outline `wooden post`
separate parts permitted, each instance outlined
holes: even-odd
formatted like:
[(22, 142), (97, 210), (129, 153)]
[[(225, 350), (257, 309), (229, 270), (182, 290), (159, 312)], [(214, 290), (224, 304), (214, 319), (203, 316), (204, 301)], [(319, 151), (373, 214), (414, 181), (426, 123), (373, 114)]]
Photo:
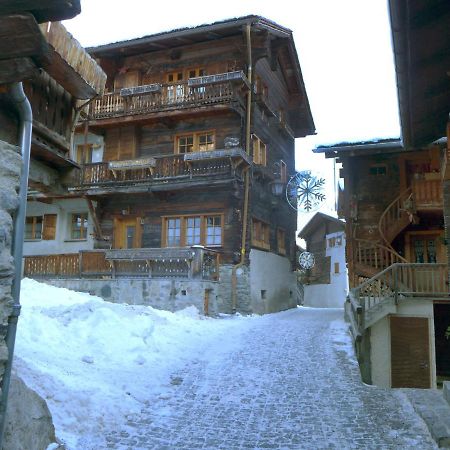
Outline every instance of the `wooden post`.
[(97, 217), (96, 212), (91, 199), (89, 197), (85, 196), (84, 197), (88, 205), (88, 208), (93, 220), (95, 234), (95, 238), (103, 241), (103, 237), (101, 227)]
[(205, 316), (209, 316), (209, 301), (211, 289), (207, 288), (204, 292), (204, 314)]

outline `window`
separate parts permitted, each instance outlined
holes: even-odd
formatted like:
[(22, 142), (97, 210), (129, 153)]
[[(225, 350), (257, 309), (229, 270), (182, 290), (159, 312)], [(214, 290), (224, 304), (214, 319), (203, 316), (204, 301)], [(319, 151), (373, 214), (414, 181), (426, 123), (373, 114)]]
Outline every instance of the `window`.
[(334, 272), (335, 274), (339, 274), (340, 272), (339, 262), (335, 262), (334, 265)]
[(252, 243), (255, 247), (259, 247), (261, 248), (270, 250), (270, 226), (266, 223), (256, 219), (252, 219)]
[(206, 74), (205, 69), (201, 68), (193, 68), (195, 69), (190, 69), (187, 71), (188, 77), (189, 78), (194, 78), (203, 76)]
[(26, 217), (25, 230), (25, 239), (34, 240), (38, 240), (42, 239), (43, 220), (43, 216), (32, 216), (30, 217)]
[(25, 240), (54, 240), (56, 237), (56, 228), (57, 214), (47, 214), (43, 216), (32, 216), (26, 217), (25, 226)]
[(169, 247), (176, 247), (181, 245), (181, 218), (173, 218), (171, 219), (167, 219), (166, 225), (167, 231), (167, 238), (166, 245)]
[(369, 174), (375, 176), (387, 175), (387, 166), (384, 164), (374, 164), (369, 167)]
[(166, 247), (179, 247), (196, 245), (213, 246), (221, 246), (223, 242), (223, 219), (221, 215), (198, 215), (194, 216), (163, 217), (163, 228), (162, 245)]
[(71, 215), (71, 219), (70, 238), (73, 239), (87, 239), (87, 235), (88, 213), (75, 213)]
[(267, 165), (267, 148), (265, 144), (256, 136), (253, 136), (253, 160), (255, 164), (257, 164), (265, 166)]
[(285, 232), (283, 229), (279, 228), (277, 230), (277, 242), (278, 252), (281, 254), (285, 255), (286, 253), (286, 239)]
[(198, 135), (198, 150), (200, 151), (204, 151), (213, 150), (215, 147), (214, 138), (214, 134), (212, 133), (204, 133)]
[(335, 247), (336, 243), (336, 238), (332, 237), (334, 238), (329, 238), (328, 240), (328, 244), (329, 248)]
[(182, 154), (191, 152), (193, 151), (194, 141), (194, 137), (193, 135), (190, 135), (186, 136), (181, 136), (176, 139), (178, 139), (177, 144), (178, 153)]
[(199, 245), (201, 242), (201, 217), (186, 217), (186, 245), (192, 246), (193, 245)]
[(181, 82), (183, 81), (183, 72), (175, 72), (167, 74), (167, 83), (169, 84), (166, 89), (167, 89), (167, 99), (170, 103), (182, 97), (184, 93), (184, 86)]
[(221, 216), (210, 216), (206, 218), (206, 245), (209, 246), (221, 245), (222, 241), (222, 223)]
[(80, 164), (88, 164), (92, 162), (92, 144), (88, 144), (86, 147), (83, 143), (82, 145), (77, 145), (75, 159), (76, 157), (76, 162)]
[(176, 143), (175, 152), (179, 154), (183, 154), (191, 152), (200, 151), (209, 151), (215, 149), (215, 133), (211, 131), (206, 132), (199, 132), (186, 135), (176, 136)]

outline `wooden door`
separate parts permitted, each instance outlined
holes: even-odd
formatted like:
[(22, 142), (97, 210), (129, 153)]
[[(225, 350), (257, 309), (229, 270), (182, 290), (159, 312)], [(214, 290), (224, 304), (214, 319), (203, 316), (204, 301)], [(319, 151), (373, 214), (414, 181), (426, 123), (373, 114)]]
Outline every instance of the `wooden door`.
[(450, 377), (450, 303), (434, 303), (434, 318), (435, 340), (436, 364), (436, 375), (439, 377)]
[(114, 222), (114, 248), (121, 249), (137, 248), (141, 247), (141, 235), (140, 218), (132, 217), (133, 218), (127, 217), (129, 218), (116, 218)]
[(394, 388), (406, 387), (411, 388), (431, 388), (429, 340), (429, 331), (428, 318), (391, 316), (390, 320), (391, 338), (391, 386)]

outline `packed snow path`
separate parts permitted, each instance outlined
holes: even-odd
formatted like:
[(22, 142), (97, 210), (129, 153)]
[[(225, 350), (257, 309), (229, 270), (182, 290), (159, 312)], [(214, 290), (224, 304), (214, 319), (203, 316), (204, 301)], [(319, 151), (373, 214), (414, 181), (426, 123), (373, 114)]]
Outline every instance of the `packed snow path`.
[(230, 332), (227, 341), (235, 339), (234, 346), (227, 345), (225, 350), (221, 350), (220, 342), (211, 342), (208, 358), (192, 361), (181, 370), (172, 374), (166, 392), (150, 400), (139, 415), (129, 417), (125, 427), (106, 435), (108, 449), (214, 449), (383, 449), (436, 448), (428, 432), (401, 392), (375, 388), (361, 383), (357, 366), (350, 353), (349, 339), (343, 332), (342, 311), (300, 308), (281, 313), (256, 318), (244, 333)]

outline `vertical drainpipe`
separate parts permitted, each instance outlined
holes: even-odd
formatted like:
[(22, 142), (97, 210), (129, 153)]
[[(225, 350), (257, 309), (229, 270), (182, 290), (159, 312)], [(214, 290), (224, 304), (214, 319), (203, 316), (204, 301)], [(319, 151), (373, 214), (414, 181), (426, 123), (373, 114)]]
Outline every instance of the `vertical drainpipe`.
[[(240, 262), (233, 266), (231, 278), (232, 286), (232, 313), (236, 313), (237, 303), (237, 269), (245, 263), (246, 242), (248, 215), (249, 191), (249, 167), (247, 167), (245, 171), (244, 188), (244, 195), (243, 218), (240, 258)], [(250, 156), (251, 136), (251, 116), (252, 94), (252, 74), (253, 70), (252, 63), (251, 38), (251, 23), (247, 23), (245, 29), (247, 49), (247, 76), (250, 86), (247, 96), (246, 111), (246, 153)]]
[(2, 390), (0, 408), (0, 448), (2, 448), (3, 437), (6, 420), (7, 403), (9, 390), (10, 381), (17, 324), (20, 311), (20, 287), (22, 271), (23, 243), (29, 170), (32, 127), (32, 112), (30, 104), (23, 90), (22, 83), (14, 83), (10, 88), (9, 93), (17, 109), (20, 119), (20, 145), (21, 149), (22, 163), (19, 187), (19, 205), (16, 213), (14, 217), (13, 227), (12, 254), (14, 262), (15, 271), (11, 289), (11, 293), (13, 300), (12, 312), (8, 319), (8, 323), (6, 337), (6, 343), (8, 351), (8, 357), (1, 387)]

